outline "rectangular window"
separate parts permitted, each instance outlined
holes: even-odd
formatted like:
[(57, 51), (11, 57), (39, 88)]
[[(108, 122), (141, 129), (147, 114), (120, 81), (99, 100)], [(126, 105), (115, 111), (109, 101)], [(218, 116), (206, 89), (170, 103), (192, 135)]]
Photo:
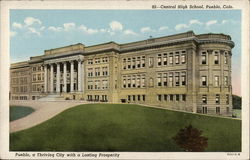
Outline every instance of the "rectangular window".
[(128, 88), (132, 87), (131, 86), (131, 77), (129, 76), (127, 80), (128, 80)]
[(137, 99), (139, 102), (141, 98), (140, 95), (137, 95)]
[(127, 68), (130, 69), (131, 69), (131, 58), (128, 58), (127, 61)]
[(123, 80), (123, 88), (126, 88), (126, 77), (124, 75)]
[(145, 101), (145, 95), (142, 95), (142, 101)]
[(182, 55), (181, 56), (181, 63), (184, 64), (186, 63), (186, 55), (184, 54)]
[(157, 80), (157, 84), (158, 86), (162, 86), (162, 77), (161, 79), (162, 74), (158, 74)]
[(167, 73), (164, 73), (163, 76), (163, 85), (166, 86), (167, 86)]
[(157, 61), (158, 66), (161, 66), (162, 62), (161, 54), (160, 57), (158, 54)]
[(176, 101), (179, 101), (180, 100), (179, 96), (180, 97), (178, 93), (176, 96)]
[(132, 68), (135, 69), (136, 65), (136, 60), (134, 56), (132, 59)]
[(220, 114), (220, 107), (216, 107), (216, 114)]
[(206, 64), (207, 59), (206, 61), (207, 58), (206, 55), (206, 52), (202, 52), (201, 59), (201, 64)]
[(145, 56), (142, 56), (142, 62), (141, 60), (142, 65), (141, 63), (143, 69), (145, 66)]
[(160, 98), (162, 98), (161, 95), (157, 95), (158, 99), (158, 101), (159, 101), (163, 100)]
[(186, 72), (182, 72), (181, 79), (182, 86), (185, 86), (186, 84)]
[(137, 87), (138, 88), (140, 88), (140, 82), (141, 84), (140, 77), (138, 74), (137, 79), (137, 83), (136, 81)]
[(207, 104), (207, 95), (202, 95), (202, 102), (203, 104)]
[(100, 58), (96, 58), (95, 61), (96, 64), (99, 64), (100, 62)]
[(182, 96), (182, 101), (186, 101), (186, 95), (184, 93)]
[(224, 82), (225, 86), (228, 86), (228, 76), (225, 76), (224, 78)]
[(168, 95), (164, 94), (164, 101), (168, 101), (167, 100)]
[(131, 101), (131, 97), (132, 96), (128, 95), (128, 101)]
[(216, 104), (220, 104), (220, 95), (218, 94), (216, 94), (215, 101)]
[(215, 52), (214, 59), (214, 64), (219, 64), (219, 56), (218, 52)]
[(173, 65), (173, 53), (170, 53), (169, 60), (169, 64), (172, 65)]
[(125, 70), (127, 66), (126, 65), (126, 59), (123, 59), (123, 64), (122, 62), (123, 68)]
[(166, 66), (167, 64), (167, 54), (164, 54), (163, 61), (163, 65)]
[(136, 65), (138, 69), (139, 68), (141, 67), (141, 62), (140, 58), (142, 57), (137, 57)]
[(108, 68), (107, 67), (103, 67), (102, 70), (103, 74), (102, 72), (103, 76), (107, 76), (108, 74)]
[(170, 95), (170, 101), (173, 101), (174, 99), (174, 97), (171, 93)]
[(225, 55), (224, 62), (226, 64), (228, 64), (228, 57), (229, 56)]
[(219, 85), (219, 76), (215, 76), (214, 79), (215, 83), (214, 81), (214, 84), (217, 88)]
[(91, 59), (89, 59), (88, 62), (88, 64), (93, 64), (93, 60)]
[(228, 106), (229, 102), (229, 95), (227, 93), (226, 98), (226, 103)]
[(169, 78), (169, 82), (170, 86), (173, 86), (173, 73), (170, 73)]
[(179, 55), (175, 55), (175, 64), (179, 64), (180, 60), (180, 59)]
[(132, 94), (132, 99), (134, 102), (136, 98), (135, 97), (137, 96), (133, 95)]
[(132, 87), (136, 87), (136, 82), (135, 84), (136, 80), (136, 77), (134, 75), (132, 78)]
[(175, 86), (179, 86), (180, 84), (179, 73), (177, 71), (175, 74)]
[(153, 59), (154, 61), (153, 57), (150, 57), (149, 60), (149, 67), (152, 68), (154, 64)]
[(142, 77), (141, 81), (142, 79), (141, 83), (141, 87), (144, 88), (145, 86), (145, 75), (142, 75)]
[(207, 77), (206, 76), (202, 76), (201, 80), (202, 82), (202, 86), (206, 86), (207, 84)]
[(203, 114), (207, 114), (207, 107), (202, 107), (202, 112)]

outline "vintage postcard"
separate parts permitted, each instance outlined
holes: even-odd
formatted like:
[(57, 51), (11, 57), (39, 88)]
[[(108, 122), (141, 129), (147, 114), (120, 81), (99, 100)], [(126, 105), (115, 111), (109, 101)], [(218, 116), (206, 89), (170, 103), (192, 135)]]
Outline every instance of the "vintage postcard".
[(34, 1), (1, 1), (1, 54), (0, 58), (1, 108), (1, 133), (0, 138), (1, 142), (0, 159), (6, 159), (249, 159), (249, 1), (162, 1)]

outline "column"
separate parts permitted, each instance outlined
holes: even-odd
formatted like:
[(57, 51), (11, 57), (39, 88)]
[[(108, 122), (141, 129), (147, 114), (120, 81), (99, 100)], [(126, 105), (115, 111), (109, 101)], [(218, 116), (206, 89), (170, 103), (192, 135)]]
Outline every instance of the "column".
[(53, 65), (54, 64), (50, 64), (50, 92), (53, 93), (53, 91), (54, 93), (53, 88), (54, 90), (53, 85), (54, 71)]
[(70, 92), (73, 92), (74, 90), (74, 61), (70, 61)]
[(56, 92), (59, 93), (60, 93), (60, 63), (56, 63), (57, 67), (56, 80)]
[(66, 94), (67, 90), (67, 64), (65, 61), (63, 64), (63, 83), (64, 85), (63, 90)]
[(81, 77), (82, 73), (81, 75), (82, 70), (80, 69), (82, 69), (81, 66), (82, 68), (81, 64), (81, 60), (78, 60), (78, 91), (81, 92), (82, 88), (81, 90), (81, 86), (82, 80), (81, 82)]
[(44, 65), (44, 92), (47, 93), (47, 65)]

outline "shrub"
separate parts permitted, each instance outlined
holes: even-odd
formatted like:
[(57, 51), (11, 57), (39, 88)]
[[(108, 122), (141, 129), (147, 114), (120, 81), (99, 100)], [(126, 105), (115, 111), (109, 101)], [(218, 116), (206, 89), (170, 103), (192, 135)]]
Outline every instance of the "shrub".
[(202, 132), (202, 131), (192, 127), (192, 125), (190, 125), (184, 128), (185, 129), (180, 129), (180, 130), (173, 138), (173, 139), (176, 143), (178, 145), (186, 151), (193, 152), (200, 152), (204, 151), (207, 146), (208, 146), (208, 141), (207, 143), (208, 138), (201, 136)]

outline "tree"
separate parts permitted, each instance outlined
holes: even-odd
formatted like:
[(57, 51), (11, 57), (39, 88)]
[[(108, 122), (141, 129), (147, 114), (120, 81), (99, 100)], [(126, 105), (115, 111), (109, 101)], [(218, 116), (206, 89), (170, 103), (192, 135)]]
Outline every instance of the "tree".
[(173, 139), (176, 143), (178, 145), (186, 151), (193, 152), (200, 152), (204, 151), (207, 146), (208, 146), (208, 141), (207, 143), (208, 138), (201, 136), (202, 132), (202, 131), (192, 127), (192, 125), (190, 125), (184, 128), (185, 129), (180, 129), (180, 130), (173, 138)]
[(241, 97), (236, 95), (232, 95), (232, 97), (233, 109), (241, 109), (242, 99)]

